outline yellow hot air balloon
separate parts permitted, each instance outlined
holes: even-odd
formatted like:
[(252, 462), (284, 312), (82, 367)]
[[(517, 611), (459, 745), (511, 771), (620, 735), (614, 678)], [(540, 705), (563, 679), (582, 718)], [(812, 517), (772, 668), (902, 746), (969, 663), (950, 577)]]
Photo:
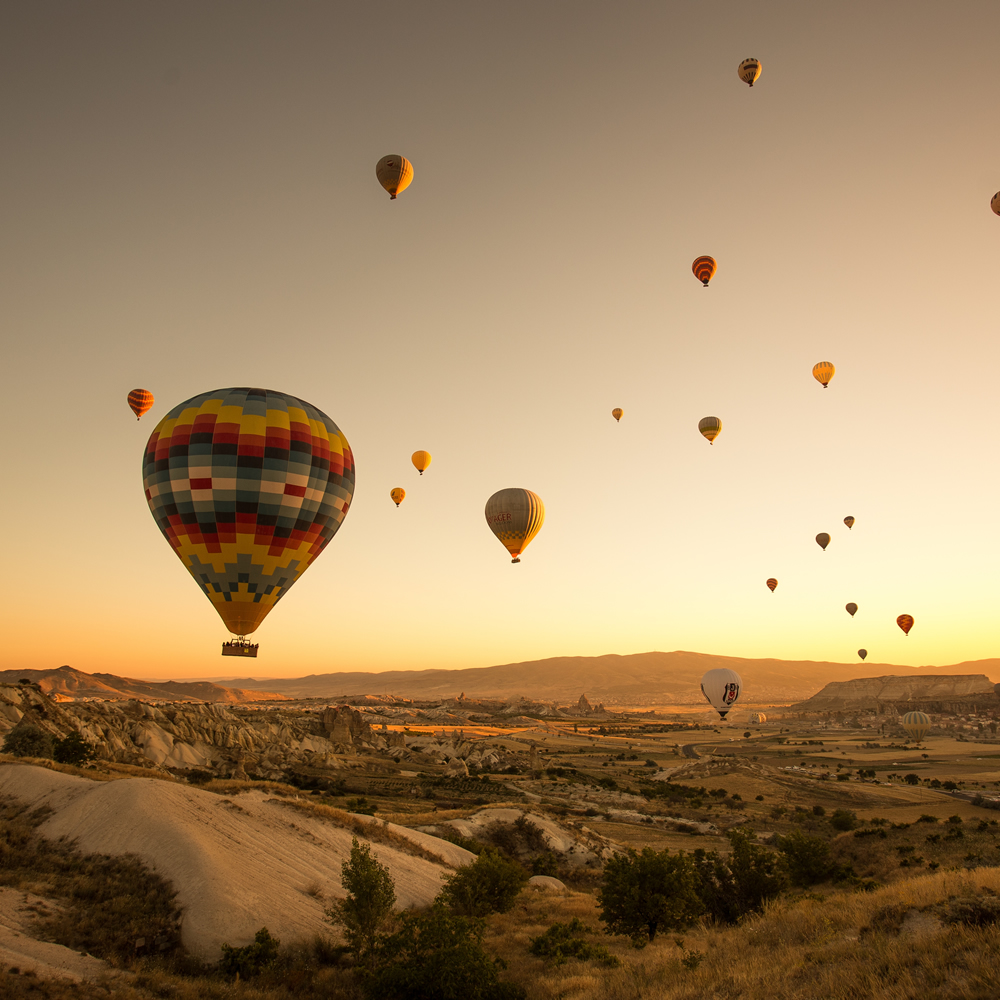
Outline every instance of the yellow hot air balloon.
[(845, 525), (850, 529), (852, 529), (856, 519), (852, 516), (848, 516), (844, 518)]
[(741, 62), (738, 68), (738, 74), (741, 80), (752, 87), (754, 83), (761, 75), (762, 67), (760, 61), (755, 58), (747, 58)]
[(507, 488), (494, 493), (486, 503), (485, 512), (487, 524), (512, 556), (512, 563), (520, 563), (520, 555), (542, 527), (545, 515), (544, 505), (540, 497), (528, 490), (520, 488)]
[(390, 200), (395, 200), (398, 194), (408, 187), (413, 179), (413, 168), (410, 162), (403, 156), (396, 154), (391, 154), (381, 158), (376, 165), (376, 175), (379, 182), (390, 195)]
[(992, 198), (990, 203), (992, 211), (996, 214), (1000, 216), (1000, 192), (997, 192)]
[(774, 578), (770, 578), (766, 580), (766, 584), (772, 593), (774, 592), (778, 584), (778, 580)]
[(712, 444), (721, 431), (722, 427), (722, 423), (720, 418), (713, 416), (709, 416), (701, 419), (698, 425), (698, 429), (703, 436)]
[(820, 382), (825, 389), (834, 376), (835, 372), (835, 366), (830, 362), (826, 361), (822, 361), (813, 366), (812, 373), (815, 379)]
[(404, 499), (406, 494), (404, 488), (395, 488), (390, 491), (390, 496), (392, 500), (398, 508), (400, 504)]
[(818, 545), (825, 551), (831, 539), (828, 533), (823, 532), (818, 534), (815, 539)]
[(421, 475), (428, 468), (432, 461), (432, 457), (429, 452), (421, 450), (413, 453), (411, 457), (412, 463)]
[(698, 280), (702, 281), (704, 287), (708, 287), (710, 281), (716, 272), (717, 268), (717, 264), (714, 258), (710, 256), (704, 255), (695, 259), (692, 265), (692, 271)]
[(615, 407), (612, 411), (612, 415), (615, 419), (617, 423), (619, 421), (623, 415), (623, 409)]
[(930, 730), (932, 724), (930, 718), (925, 713), (917, 711), (912, 711), (905, 714), (901, 721), (903, 728), (912, 739), (920, 743)]

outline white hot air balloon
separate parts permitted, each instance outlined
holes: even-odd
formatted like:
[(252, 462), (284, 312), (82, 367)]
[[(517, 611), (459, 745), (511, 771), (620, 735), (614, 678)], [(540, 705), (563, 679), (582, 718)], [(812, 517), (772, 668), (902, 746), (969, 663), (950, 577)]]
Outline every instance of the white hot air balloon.
[(708, 671), (703, 677), (701, 683), (702, 693), (723, 719), (738, 699), (742, 686), (742, 680), (736, 672), (727, 668), (717, 668)]

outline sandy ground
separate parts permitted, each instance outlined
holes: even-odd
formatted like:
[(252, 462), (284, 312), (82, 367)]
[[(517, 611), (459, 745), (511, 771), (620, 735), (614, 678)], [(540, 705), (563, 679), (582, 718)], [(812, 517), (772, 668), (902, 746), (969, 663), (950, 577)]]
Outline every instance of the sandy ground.
[[(218, 959), (223, 941), (237, 947), (249, 943), (261, 926), (286, 943), (333, 931), (323, 918), (328, 900), (345, 895), (340, 883), (341, 866), (351, 849), (352, 833), (322, 819), (289, 807), (260, 790), (227, 797), (185, 785), (139, 778), (100, 782), (24, 764), (0, 765), (0, 793), (13, 796), (31, 806), (46, 805), (54, 811), (40, 829), (46, 837), (75, 839), (80, 850), (114, 855), (134, 854), (173, 884), (183, 911), (182, 940), (191, 953), (211, 962)], [(451, 870), (376, 842), (371, 849), (393, 876), (399, 908), (428, 905), (440, 889), (442, 880)], [(452, 865), (468, 863), (474, 856), (440, 839), (393, 827), (442, 856)]]
[(62, 946), (36, 940), (31, 935), (31, 923), (35, 917), (52, 911), (54, 904), (38, 896), (8, 888), (0, 888), (0, 966), (17, 969), (22, 973), (31, 971), (41, 978), (90, 979), (113, 972), (105, 963), (89, 955), (83, 955)]

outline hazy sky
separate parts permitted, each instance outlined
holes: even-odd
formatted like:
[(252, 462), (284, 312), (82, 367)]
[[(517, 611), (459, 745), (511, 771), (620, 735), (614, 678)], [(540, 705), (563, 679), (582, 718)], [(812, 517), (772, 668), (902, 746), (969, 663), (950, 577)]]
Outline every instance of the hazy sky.
[[(143, 676), (294, 675), (332, 670), (478, 666), (547, 656), (683, 649), (743, 656), (850, 661), (862, 645), (876, 662), (936, 665), (999, 655), (998, 417), (1000, 221), (988, 207), (1000, 184), (996, 3), (588, 3), (32, 2), (0, 6), (0, 317), (5, 375), (3, 666), (71, 666)], [(205, 389), (258, 385), (303, 397), (334, 417), (356, 453), (358, 490), (340, 533), (255, 634), (262, 652), (254, 664), (219, 658), (225, 627), (157, 530), (142, 494), (141, 457), (145, 440), (167, 409)], [(484, 522), (485, 499), (508, 485), (533, 489), (546, 503), (546, 524), (516, 567)], [(373, 174), (385, 153), (402, 153), (414, 164), (414, 184), (392, 203)], [(137, 424), (124, 399), (137, 386), (152, 390), (157, 405)], [(689, 271), (696, 255), (713, 254), (719, 271), (706, 291)], [(751, 91), (735, 72), (745, 56), (761, 59), (764, 73)], [(711, 413), (724, 422), (714, 447), (698, 435), (697, 420)], [(820, 359), (838, 366), (827, 391), (810, 376)], [(418, 447), (434, 454), (422, 479), (408, 461)], [(917, 619), (908, 639), (894, 625), (903, 611)], [(408, 493), (398, 510), (387, 495), (397, 485)], [(822, 530), (833, 536), (825, 554), (812, 539)]]

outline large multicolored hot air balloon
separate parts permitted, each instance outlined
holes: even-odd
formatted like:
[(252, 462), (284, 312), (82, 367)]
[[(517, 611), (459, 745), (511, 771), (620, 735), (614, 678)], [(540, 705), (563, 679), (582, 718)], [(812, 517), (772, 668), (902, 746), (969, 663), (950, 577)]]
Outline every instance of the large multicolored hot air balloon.
[(845, 525), (850, 529), (852, 529), (855, 522), (855, 517), (851, 516), (848, 516), (844, 518)]
[(615, 407), (612, 411), (612, 415), (618, 423), (623, 415), (622, 408)]
[(908, 735), (917, 742), (921, 742), (930, 730), (932, 723), (930, 717), (924, 713), (919, 711), (912, 711), (905, 714), (900, 722)]
[(737, 700), (741, 691), (742, 683), (740, 676), (733, 670), (726, 668), (717, 668), (708, 671), (701, 680), (701, 687), (702, 693), (723, 719)]
[(432, 457), (429, 452), (420, 450), (413, 453), (411, 457), (411, 461), (422, 477), (424, 471), (428, 468), (432, 461)]
[(812, 373), (814, 378), (821, 383), (824, 389), (827, 388), (835, 373), (835, 366), (830, 362), (826, 361), (822, 361), (813, 366)]
[(853, 618), (856, 613), (858, 609), (858, 605), (854, 602), (850, 602), (845, 605), (845, 609), (850, 615)]
[(741, 80), (746, 83), (751, 87), (760, 76), (762, 69), (760, 61), (755, 58), (747, 58), (740, 63), (738, 69), (738, 74)]
[(710, 281), (716, 272), (717, 266), (715, 259), (710, 256), (704, 255), (695, 259), (692, 265), (692, 271), (697, 279), (702, 282), (704, 287), (708, 287)]
[(863, 661), (865, 660), (868, 654), (866, 649), (862, 648), (857, 651), (859, 658)]
[(354, 456), (346, 439), (332, 419), (311, 404), (288, 394), (257, 388), (226, 388), (200, 394), (172, 408), (154, 429), (144, 450), (143, 477), (146, 500), (161, 532), (238, 641), (228, 645), (227, 655), (256, 655), (256, 647), (244, 641), (326, 547), (339, 528), (351, 504), (355, 482)]
[(138, 420), (154, 405), (154, 397), (152, 393), (144, 389), (134, 389), (128, 393), (127, 401), (129, 406), (135, 414)]
[(698, 431), (712, 444), (721, 431), (722, 427), (722, 423), (720, 418), (713, 416), (708, 416), (701, 419), (698, 424)]
[(398, 508), (405, 497), (406, 494), (404, 488), (395, 488), (390, 491), (390, 496), (392, 500)]
[(774, 592), (778, 584), (777, 578), (768, 578), (765, 583), (772, 593)]
[(398, 194), (408, 187), (413, 179), (413, 168), (410, 162), (403, 156), (396, 154), (391, 154), (381, 158), (376, 165), (376, 175), (379, 182), (390, 195), (390, 200), (395, 200)]
[(825, 551), (830, 542), (831, 538), (829, 534), (821, 531), (815, 538), (816, 543)]
[(991, 200), (990, 205), (992, 210), (995, 214), (1000, 215), (1000, 192), (997, 192)]
[(914, 619), (911, 615), (903, 614), (897, 617), (896, 623), (906, 636), (914, 625)]
[(542, 527), (545, 515), (544, 504), (537, 494), (523, 488), (507, 488), (494, 493), (485, 504), (485, 515), (488, 526), (512, 556), (512, 563), (520, 563), (520, 555)]

